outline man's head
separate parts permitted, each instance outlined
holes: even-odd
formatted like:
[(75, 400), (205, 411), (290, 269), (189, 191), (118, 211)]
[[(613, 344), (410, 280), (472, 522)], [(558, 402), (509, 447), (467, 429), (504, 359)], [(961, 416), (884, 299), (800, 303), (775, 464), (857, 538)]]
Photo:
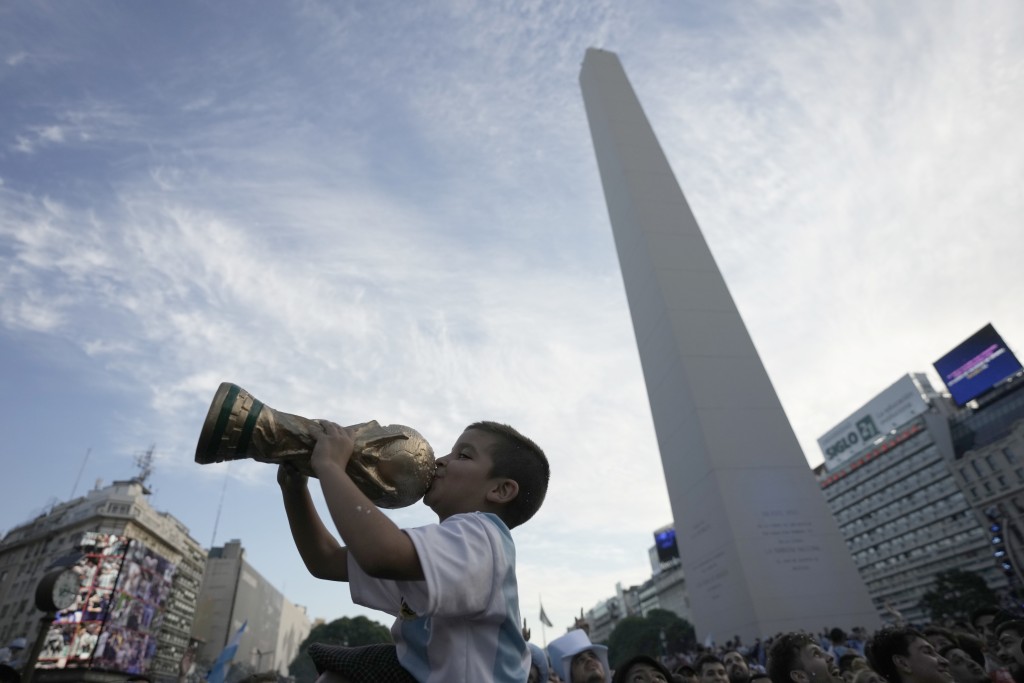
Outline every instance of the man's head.
[(713, 654), (708, 653), (700, 656), (694, 664), (694, 668), (697, 674), (698, 679), (698, 683), (729, 683), (729, 679), (723, 661)]
[(853, 683), (857, 673), (868, 666), (867, 660), (855, 651), (849, 651), (841, 656), (838, 663), (842, 677), (846, 683)]
[(586, 649), (572, 657), (570, 665), (570, 683), (603, 683), (606, 679), (606, 673), (600, 657), (594, 649)]
[(940, 654), (948, 661), (950, 671), (956, 683), (989, 683), (990, 679), (984, 668), (984, 657), (979, 650), (977, 654), (981, 655), (981, 662), (977, 661), (973, 655), (957, 645), (951, 645), (940, 650)]
[(745, 658), (742, 654), (735, 650), (730, 650), (723, 655), (722, 662), (725, 667), (730, 683), (748, 683), (751, 676), (750, 670)]
[(611, 671), (608, 661), (608, 650), (605, 646), (592, 644), (585, 632), (579, 629), (575, 629), (551, 641), (547, 646), (553, 668), (565, 683), (611, 683)]
[(1021, 649), (1024, 638), (1024, 621), (1011, 619), (999, 623), (995, 629), (996, 655), (1000, 662), (1009, 669), (1015, 680), (1019, 678), (1019, 673), (1024, 669), (1019, 662), (1022, 655)]
[(883, 676), (889, 683), (953, 683), (953, 678), (947, 662), (921, 632), (908, 628), (885, 628), (875, 634), (867, 647), (868, 657), (873, 669)]
[(654, 658), (644, 655), (637, 655), (616, 668), (613, 683), (672, 683), (672, 675), (667, 668)]
[(791, 632), (779, 636), (772, 645), (769, 652), (767, 666), (768, 673), (773, 683), (844, 683), (840, 671), (833, 658), (820, 647), (814, 638), (805, 633)]
[(928, 626), (922, 631), (927, 639), (937, 651), (941, 651), (946, 648), (957, 643), (956, 635), (948, 629), (937, 626)]
[(549, 477), (549, 466), (543, 451), (532, 441), (508, 425), (492, 422), (478, 422), (467, 427), (454, 446), (450, 454), (437, 459), (437, 473), (423, 500), (443, 520), (455, 514), (480, 511), (497, 513), (509, 528), (514, 528), (531, 518), (540, 507), (546, 494)]
[(682, 678), (683, 683), (698, 683), (698, 678), (696, 670), (692, 667), (687, 665), (679, 665), (673, 672), (673, 678)]
[(997, 607), (983, 607), (974, 611), (971, 615), (971, 624), (978, 634), (988, 642), (994, 641), (994, 622), (999, 611)]

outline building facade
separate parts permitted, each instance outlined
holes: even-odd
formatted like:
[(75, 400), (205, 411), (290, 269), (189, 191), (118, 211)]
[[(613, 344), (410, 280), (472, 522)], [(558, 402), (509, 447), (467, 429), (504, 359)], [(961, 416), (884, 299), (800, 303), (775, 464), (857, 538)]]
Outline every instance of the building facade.
[(0, 643), (20, 636), (33, 643), (38, 634), (42, 614), (34, 606), (35, 587), (54, 561), (78, 552), (84, 534), (91, 532), (121, 536), (138, 541), (176, 565), (170, 593), (164, 605), (164, 616), (157, 638), (157, 650), (148, 672), (156, 680), (176, 680), (180, 661), (187, 650), (206, 553), (181, 522), (168, 513), (155, 510), (148, 502), (149, 491), (141, 480), (133, 479), (96, 487), (86, 495), (54, 506), (32, 520), (9, 531), (0, 543)]
[[(913, 624), (931, 620), (918, 603), (933, 585), (936, 573), (952, 568), (977, 572), (995, 590), (1006, 590), (1008, 580), (992, 558), (991, 539), (982, 518), (971, 504), (953, 473), (955, 453), (949, 420), (956, 412), (949, 400), (935, 392), (922, 374), (906, 375), (819, 439), (826, 460), (818, 475), (822, 490), (877, 611), (884, 616), (897, 612)], [(845, 628), (861, 624), (835, 624)]]
[(1024, 585), (1024, 377), (1018, 376), (994, 392), (962, 410), (950, 420), (954, 453), (952, 470), (968, 501), (987, 524), (992, 558), (1007, 576), (1013, 588), (1019, 593)]
[(208, 555), (191, 636), (199, 642), (196, 659), (199, 668), (208, 668), (236, 632), (246, 624), (234, 661), (254, 672), (275, 671), (287, 677), (289, 665), (298, 653), (299, 645), (310, 633), (312, 625), (304, 607), (293, 605), (249, 564), (240, 541), (235, 539), (222, 546), (212, 548)]

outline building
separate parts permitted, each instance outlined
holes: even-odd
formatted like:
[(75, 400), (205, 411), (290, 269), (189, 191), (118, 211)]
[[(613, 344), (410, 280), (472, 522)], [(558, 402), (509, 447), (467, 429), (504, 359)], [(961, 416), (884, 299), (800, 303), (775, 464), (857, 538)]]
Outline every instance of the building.
[(988, 528), (993, 559), (1009, 578), (1013, 587), (1019, 591), (1024, 583), (1024, 464), (1024, 377), (1019, 374), (995, 391), (975, 401), (950, 419), (954, 455), (953, 472), (970, 505), (980, 514)]
[(207, 560), (191, 636), (199, 642), (196, 659), (200, 668), (209, 667), (237, 631), (246, 624), (234, 661), (256, 672), (273, 670), (288, 676), (288, 667), (297, 654), (300, 644), (310, 633), (312, 625), (304, 607), (293, 605), (249, 564), (240, 541), (235, 538), (223, 546), (211, 548)]
[(779, 631), (820, 629), (822, 624), (878, 625), (878, 617), (819, 490), (794, 433), (714, 259), (617, 56), (610, 52), (589, 48), (583, 60), (580, 83), (638, 347), (691, 600), (693, 618), (700, 640), (708, 634), (740, 635), (746, 641)]
[[(932, 587), (936, 573), (952, 568), (978, 572), (995, 590), (1005, 590), (1008, 581), (992, 557), (991, 538), (982, 519), (963, 492), (951, 466), (956, 458), (950, 423), (957, 411), (947, 397), (937, 394), (923, 374), (907, 374), (818, 439), (826, 461), (818, 471), (822, 490), (876, 609), (883, 614), (895, 610), (911, 623), (923, 623), (930, 619), (918, 605), (923, 595)], [(837, 626), (860, 625), (847, 622)]]
[(99, 484), (86, 495), (54, 506), (32, 520), (9, 531), (0, 543), (0, 643), (22, 635), (30, 644), (36, 640), (42, 615), (34, 606), (34, 592), (39, 580), (55, 560), (78, 552), (85, 534), (91, 532), (119, 536), (138, 541), (175, 565), (170, 593), (164, 604), (164, 618), (157, 636), (157, 651), (150, 664), (149, 674), (157, 680), (177, 680), (179, 664), (186, 650), (205, 560), (205, 552), (181, 522), (168, 513), (155, 510), (149, 503), (143, 477), (117, 482), (105, 487)]

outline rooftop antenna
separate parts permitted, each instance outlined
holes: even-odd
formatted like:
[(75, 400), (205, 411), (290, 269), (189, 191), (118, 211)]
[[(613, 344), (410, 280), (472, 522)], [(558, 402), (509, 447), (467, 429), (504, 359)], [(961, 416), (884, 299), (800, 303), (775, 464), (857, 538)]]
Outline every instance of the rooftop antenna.
[(155, 444), (152, 444), (148, 450), (143, 453), (136, 455), (135, 459), (135, 463), (140, 472), (132, 479), (144, 486), (147, 479), (151, 476), (153, 469), (153, 463)]
[(81, 466), (73, 486), (69, 500), (74, 499), (75, 494), (79, 485), (81, 477), (83, 473), (91, 451), (91, 447), (89, 447), (86, 452)]

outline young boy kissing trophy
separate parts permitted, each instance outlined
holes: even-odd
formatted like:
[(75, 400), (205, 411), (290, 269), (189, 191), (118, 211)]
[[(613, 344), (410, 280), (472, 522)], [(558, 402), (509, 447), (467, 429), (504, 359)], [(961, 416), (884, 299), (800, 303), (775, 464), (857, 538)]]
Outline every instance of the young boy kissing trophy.
[(325, 421), (309, 462), (321, 485), (327, 506), (344, 546), (333, 537), (317, 514), (308, 489), (308, 478), (287, 462), (278, 466), (278, 477), (293, 539), (307, 568), (317, 578), (349, 582), (353, 602), (397, 616), (391, 631), (396, 644), (352, 648), (314, 644), (308, 650), (321, 675), (317, 683), (407, 683), (526, 682), (531, 658), (520, 628), (514, 545), (509, 530), (530, 519), (543, 503), (549, 480), (549, 465), (540, 447), (511, 427), (493, 422), (477, 422), (466, 428), (448, 455), (437, 459), (436, 473), (423, 500), (438, 516), (440, 523), (401, 530), (377, 508), (345, 471), (353, 452), (353, 431)]

